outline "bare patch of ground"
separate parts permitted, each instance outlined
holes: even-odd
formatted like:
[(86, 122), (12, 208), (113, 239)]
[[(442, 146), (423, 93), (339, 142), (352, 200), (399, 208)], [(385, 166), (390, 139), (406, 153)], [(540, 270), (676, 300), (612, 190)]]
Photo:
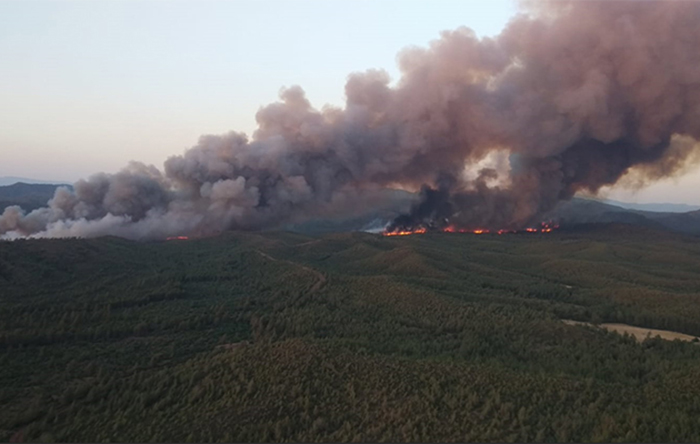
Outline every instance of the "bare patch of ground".
[(671, 341), (676, 339), (689, 342), (698, 339), (694, 336), (677, 332), (639, 327), (631, 326), (626, 324), (610, 323), (604, 323), (596, 325), (591, 323), (569, 320), (562, 320), (565, 324), (572, 325), (581, 325), (597, 327), (620, 334), (624, 334), (626, 333), (632, 335), (636, 340), (640, 342), (648, 338), (659, 337), (662, 339)]

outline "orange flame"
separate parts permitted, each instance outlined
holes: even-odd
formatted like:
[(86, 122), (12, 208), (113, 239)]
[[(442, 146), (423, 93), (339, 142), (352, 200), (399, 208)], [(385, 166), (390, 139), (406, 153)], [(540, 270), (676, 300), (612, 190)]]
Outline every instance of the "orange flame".
[(172, 237), (168, 237), (165, 239), (169, 241), (172, 240), (186, 240), (190, 239), (186, 236), (170, 236)]
[[(453, 224), (441, 229), (442, 232), (449, 233), (460, 233), (483, 234), (488, 234), (492, 233), (500, 235), (507, 234), (512, 234), (521, 232), (532, 233), (549, 233), (559, 228), (559, 225), (546, 222), (543, 222), (539, 228), (528, 227), (521, 231), (508, 229), (501, 229), (492, 231), (484, 228), (471, 229), (457, 228)], [(422, 234), (427, 232), (425, 226), (411, 230), (405, 230), (389, 232), (385, 231), (382, 235), (386, 236), (403, 236), (415, 234)]]
[(385, 232), (382, 234), (385, 236), (402, 236), (416, 234), (422, 234), (426, 232), (427, 231), (425, 228), (421, 227), (414, 230), (403, 231)]

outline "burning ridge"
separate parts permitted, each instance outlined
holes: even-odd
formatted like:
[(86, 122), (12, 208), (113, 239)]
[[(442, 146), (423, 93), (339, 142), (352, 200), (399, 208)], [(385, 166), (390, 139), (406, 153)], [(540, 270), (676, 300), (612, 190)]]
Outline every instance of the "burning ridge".
[(389, 224), (388, 233), (429, 226), (486, 227), (514, 230), (535, 226), (549, 209), (580, 191), (595, 192), (622, 179), (641, 186), (649, 181), (681, 173), (698, 160), (700, 151), (700, 2), (672, 1), (542, 1), (526, 3), (499, 36), (479, 38), (468, 27), (445, 32), (427, 48), (408, 48), (398, 55), (401, 77), (393, 87), (386, 72), (375, 70), (350, 75), (345, 87), (346, 107), (314, 109), (299, 86), (282, 90), (279, 102), (261, 108), (256, 116), (258, 128), (251, 137), (238, 133), (202, 137), (196, 146), (165, 161), (164, 170), (134, 162), (116, 174), (100, 173), (77, 182), (72, 189), (59, 188), (46, 207), (27, 213), (17, 206), (6, 208), (0, 218), (0, 238), (116, 235), (133, 239), (164, 239), (171, 236), (211, 234), (230, 229), (268, 229), (321, 217), (347, 217), (362, 209), (378, 208), (393, 199), (387, 189), (422, 190), (419, 202)]
[(475, 235), (486, 234), (495, 234), (499, 235), (525, 233), (550, 233), (559, 228), (558, 224), (551, 222), (542, 222), (539, 227), (528, 227), (520, 230), (506, 229), (497, 229), (493, 230), (485, 228), (476, 228), (472, 229), (462, 228), (458, 228), (453, 225), (449, 225), (441, 228), (432, 227), (428, 228), (421, 226), (413, 228), (395, 228), (392, 232), (388, 226), (382, 234), (384, 236), (401, 236), (417, 234), (423, 234), (429, 232), (460, 233), (477, 234)]

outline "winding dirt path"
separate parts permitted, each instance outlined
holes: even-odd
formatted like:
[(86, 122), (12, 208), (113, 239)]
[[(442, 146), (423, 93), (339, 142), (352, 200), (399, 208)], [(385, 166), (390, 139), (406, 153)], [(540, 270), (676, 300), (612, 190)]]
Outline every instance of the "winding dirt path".
[(304, 265), (294, 262), (275, 258), (260, 250), (255, 250), (262, 256), (267, 259), (276, 262), (282, 262), (287, 263), (300, 268), (315, 275), (317, 280), (308, 292), (314, 293), (321, 289), (327, 281), (326, 277), (320, 272), (314, 269)]

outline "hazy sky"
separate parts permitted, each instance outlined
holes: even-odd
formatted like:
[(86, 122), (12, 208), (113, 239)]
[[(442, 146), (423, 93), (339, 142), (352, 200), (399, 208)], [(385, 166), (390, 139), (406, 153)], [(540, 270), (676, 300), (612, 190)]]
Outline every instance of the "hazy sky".
[[(344, 104), (343, 89), (348, 73), (381, 67), (397, 79), (396, 53), (408, 45), (424, 46), (443, 30), (466, 25), (482, 36), (497, 34), (517, 8), (511, 0), (467, 1), (350, 0), (106, 1), (41, 1), (21, 0), (0, 2), (0, 176), (21, 176), (42, 179), (72, 181), (98, 171), (115, 172), (132, 159), (161, 166), (165, 159), (195, 144), (200, 135), (236, 130), (253, 133), (257, 108), (276, 100), (281, 86), (302, 85), (313, 105)], [(665, 181), (638, 193), (614, 192), (609, 197), (639, 202), (662, 201), (700, 204), (700, 168), (679, 179)]]

